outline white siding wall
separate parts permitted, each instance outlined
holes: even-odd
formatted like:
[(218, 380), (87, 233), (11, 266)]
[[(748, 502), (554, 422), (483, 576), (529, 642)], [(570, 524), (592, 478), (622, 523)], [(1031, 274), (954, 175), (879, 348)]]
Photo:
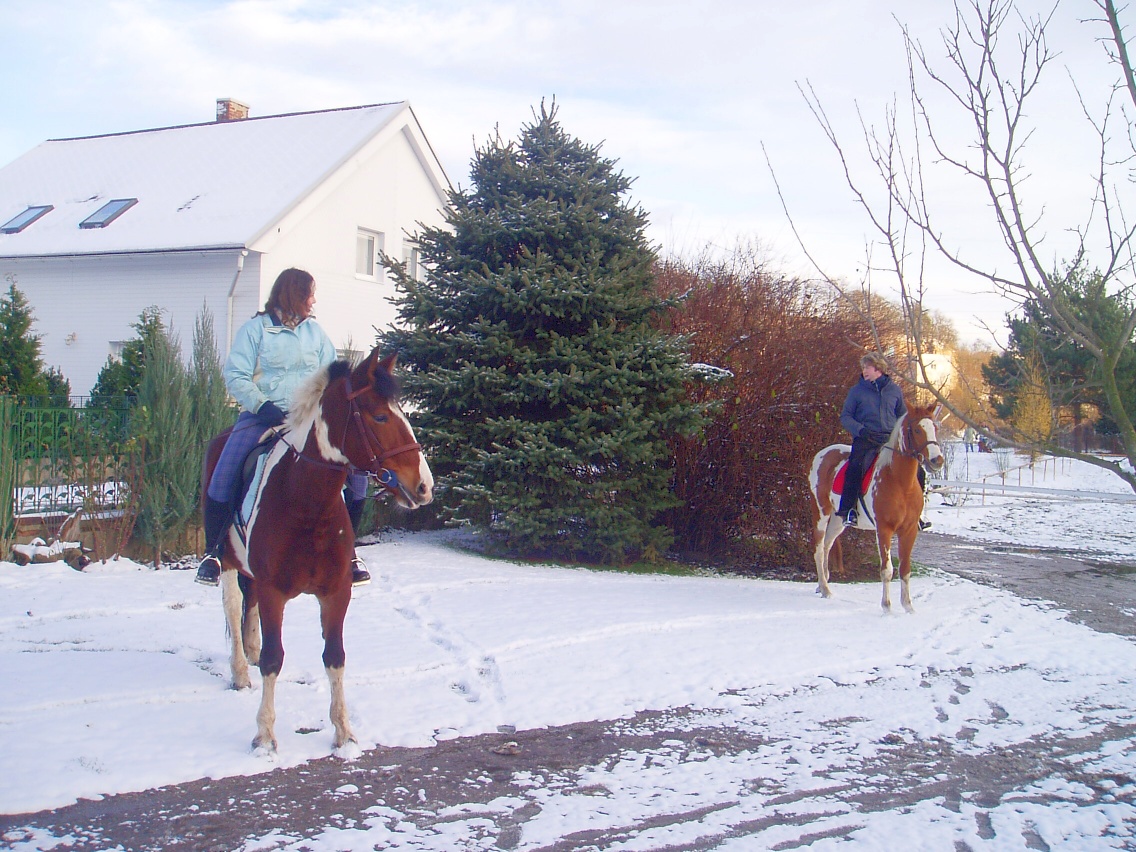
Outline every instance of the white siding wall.
[(271, 235), (270, 248), (264, 255), (262, 282), (262, 304), (278, 272), (293, 265), (313, 273), (317, 284), (316, 316), (338, 349), (344, 349), (349, 341), (354, 349), (365, 352), (375, 345), (375, 328), (384, 329), (396, 319), (395, 307), (387, 300), (395, 293), (393, 285), (383, 277), (378, 283), (356, 277), (356, 233), (360, 227), (385, 234), (385, 253), (402, 261), (404, 240), (419, 230), (418, 222), (441, 226), (443, 202), (418, 159), (414, 149), (404, 132), (399, 131), (386, 137), (344, 167), (350, 176), (333, 184), (335, 188), (292, 225), (286, 216), (283, 232)]
[(111, 350), (111, 343), (136, 336), (132, 326), (144, 308), (156, 304), (181, 340), (183, 356), (190, 358), (194, 322), (204, 302), (213, 313), (219, 351), (224, 358), (235, 330), (263, 306), (278, 272), (293, 265), (310, 271), (317, 281), (317, 318), (337, 347), (367, 351), (375, 344), (375, 328), (384, 329), (395, 320), (393, 285), (384, 278), (366, 281), (356, 276), (356, 234), (360, 227), (385, 234), (385, 252), (403, 261), (405, 241), (420, 228), (417, 223), (443, 225), (444, 175), (427, 171), (428, 145), (412, 121), (386, 128), (269, 230), (250, 244), (238, 276), (239, 250), (42, 258), (0, 258), (0, 285), (11, 274), (34, 308), (45, 364), (60, 368), (77, 394), (89, 393)]
[[(111, 343), (136, 337), (135, 324), (142, 310), (154, 304), (163, 310), (163, 319), (179, 337), (184, 357), (190, 359), (195, 320), (204, 303), (214, 314), (214, 324), (222, 356), (227, 352), (226, 330), (227, 316), (226, 300), (237, 269), (237, 251), (78, 257), (0, 259), (0, 281), (12, 274), (18, 288), (25, 294), (36, 318), (33, 332), (40, 335), (44, 364), (60, 368), (76, 394), (88, 394), (111, 351)], [(252, 253), (245, 261), (246, 285), (259, 279), (259, 263)], [(251, 291), (238, 301), (237, 317), (252, 315), (256, 308), (249, 309)]]

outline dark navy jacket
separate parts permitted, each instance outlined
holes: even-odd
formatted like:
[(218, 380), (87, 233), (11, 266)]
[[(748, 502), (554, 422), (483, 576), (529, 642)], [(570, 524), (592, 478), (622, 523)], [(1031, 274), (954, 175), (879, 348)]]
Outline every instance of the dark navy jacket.
[(841, 413), (841, 424), (855, 439), (864, 429), (891, 432), (898, 418), (907, 412), (901, 390), (887, 375), (883, 375), (873, 382), (862, 378), (849, 391)]

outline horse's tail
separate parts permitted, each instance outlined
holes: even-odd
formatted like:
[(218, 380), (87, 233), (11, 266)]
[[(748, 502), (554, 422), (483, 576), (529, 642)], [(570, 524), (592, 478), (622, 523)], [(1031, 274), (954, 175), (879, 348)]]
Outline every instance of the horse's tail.
[(251, 580), (242, 572), (238, 570), (237, 578), (238, 582), (238, 586), (242, 594), (242, 620), (248, 614), (250, 597), (249, 593)]

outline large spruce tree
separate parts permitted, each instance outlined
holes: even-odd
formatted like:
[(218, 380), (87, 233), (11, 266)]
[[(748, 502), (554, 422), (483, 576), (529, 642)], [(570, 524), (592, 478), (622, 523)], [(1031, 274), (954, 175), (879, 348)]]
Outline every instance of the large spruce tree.
[(565, 133), (554, 107), (542, 106), (514, 143), (495, 135), (473, 158), (470, 189), (451, 193), (446, 227), (428, 228), (418, 235), (424, 280), (414, 280), (403, 265), (386, 260), (396, 281), (401, 328), (386, 333), (384, 343), (397, 350), (408, 371), (405, 394), (417, 407), (418, 430), (439, 480), (440, 493), (451, 518), (476, 525), (506, 552), (617, 564), (661, 552), (672, 537), (657, 519), (674, 501), (669, 489), (672, 466), (667, 437), (698, 429), (702, 413), (683, 392), (690, 373), (682, 341), (656, 329), (651, 322), (666, 304), (652, 286), (653, 251), (644, 236), (645, 214), (625, 198), (631, 182), (598, 149)]

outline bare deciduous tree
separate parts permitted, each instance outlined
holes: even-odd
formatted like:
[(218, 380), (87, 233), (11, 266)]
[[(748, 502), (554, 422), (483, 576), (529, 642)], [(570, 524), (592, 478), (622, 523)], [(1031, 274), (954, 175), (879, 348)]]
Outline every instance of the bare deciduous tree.
[[(1033, 17), (1020, 12), (1015, 0), (971, 0), (954, 6), (954, 20), (941, 33), (943, 51), (931, 52), (901, 24), (907, 50), (909, 87), (903, 111), (894, 100), (879, 130), (860, 116), (862, 142), (873, 169), (862, 183), (849, 161), (850, 150), (838, 136), (813, 88), (806, 86), (801, 91), (843, 165), (845, 178), (873, 231), (864, 288), (884, 272), (897, 286), (916, 359), (911, 382), (940, 399), (962, 422), (1020, 449), (1078, 458), (1114, 472), (1136, 490), (1136, 429), (1131, 416), (1135, 407), (1117, 380), (1118, 363), (1132, 347), (1136, 320), (1132, 291), (1136, 283), (1135, 227), (1125, 209), (1125, 193), (1131, 193), (1136, 147), (1129, 115), (1136, 104), (1136, 82), (1115, 0), (1078, 0), (1085, 5), (1084, 36), (1101, 42), (1118, 73), (1104, 91), (1082, 89), (1073, 74), (1061, 76), (1046, 36), (1055, 13)], [(1045, 437), (996, 420), (990, 410), (956, 407), (928, 373), (923, 355), (929, 351), (923, 301), (933, 283), (928, 263), (935, 256), (960, 273), (973, 275), (1015, 305), (1038, 308), (1056, 334), (1092, 357), (1092, 374), (1074, 380), (1098, 383), (1104, 411), (1116, 424), (1128, 463), (1067, 449), (1053, 436)], [(1040, 146), (1047, 88), (1070, 81), (1094, 141), (1094, 171), (1085, 192), (1086, 212), (1082, 216), (1030, 194), (1037, 185), (1030, 156)], [(938, 215), (952, 190), (931, 189), (930, 170), (945, 168), (954, 173), (957, 188), (978, 188), (989, 229), (1000, 237), (1012, 261), (1005, 270), (975, 262), (943, 228)], [(1093, 320), (1098, 312), (1075, 287), (1088, 270), (1104, 279), (1096, 308), (1123, 308), (1124, 321), (1108, 328)], [(1066, 379), (1049, 373), (1052, 400), (1077, 396)], [(1074, 236), (1069, 256), (1052, 258), (1050, 245), (1060, 233)]]

